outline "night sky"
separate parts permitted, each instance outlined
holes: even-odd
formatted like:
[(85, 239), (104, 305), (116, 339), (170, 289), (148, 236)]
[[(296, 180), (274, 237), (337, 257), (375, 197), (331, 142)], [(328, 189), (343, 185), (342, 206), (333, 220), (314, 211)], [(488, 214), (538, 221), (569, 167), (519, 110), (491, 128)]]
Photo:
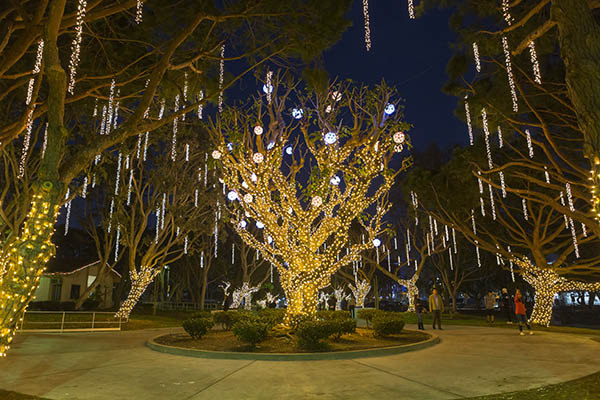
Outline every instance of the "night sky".
[(456, 36), (448, 27), (450, 11), (430, 12), (414, 20), (409, 19), (406, 1), (371, 1), (370, 3), (371, 50), (367, 53), (364, 42), (364, 20), (361, 1), (354, 1), (349, 17), (354, 23), (344, 34), (341, 41), (325, 53), (325, 66), (332, 78), (351, 79), (358, 83), (377, 84), (384, 78), (388, 84), (397, 88), (399, 93), (404, 100), (406, 121), (414, 125), (410, 133), (415, 149), (419, 152), (434, 142), (443, 148), (453, 144), (466, 144), (468, 140), (466, 125), (454, 116), (456, 105), (456, 98), (443, 94), (441, 90), (446, 80), (445, 67), (451, 55), (449, 44)]

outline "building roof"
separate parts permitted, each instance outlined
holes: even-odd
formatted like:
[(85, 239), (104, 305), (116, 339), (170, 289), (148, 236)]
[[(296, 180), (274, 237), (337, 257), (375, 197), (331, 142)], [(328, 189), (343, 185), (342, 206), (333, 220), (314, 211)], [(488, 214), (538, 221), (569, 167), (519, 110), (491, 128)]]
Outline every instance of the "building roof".
[[(87, 264), (75, 269), (70, 271), (60, 272), (44, 272), (43, 275), (46, 276), (61, 276), (70, 275), (78, 272), (99, 263), (100, 259), (91, 263)], [(114, 268), (110, 268), (112, 272), (118, 276), (120, 278), (122, 277), (120, 273), (117, 272)]]

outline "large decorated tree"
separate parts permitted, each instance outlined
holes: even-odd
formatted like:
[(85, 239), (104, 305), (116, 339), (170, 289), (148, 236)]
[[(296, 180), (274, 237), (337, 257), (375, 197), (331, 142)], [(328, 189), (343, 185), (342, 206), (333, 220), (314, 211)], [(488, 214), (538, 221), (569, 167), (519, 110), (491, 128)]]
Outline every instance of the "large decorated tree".
[[(265, 83), (262, 95), (254, 100), (249, 107), (228, 109), (209, 127), (216, 147), (212, 154), (221, 166), (222, 178), (227, 189), (233, 224), (243, 240), (260, 251), (265, 259), (272, 263), (278, 272), (288, 305), (284, 323), (290, 327), (300, 320), (315, 315), (319, 289), (329, 286), (331, 276), (343, 266), (359, 259), (360, 252), (372, 247), (383, 230), (382, 221), (389, 207), (388, 192), (397, 174), (410, 163), (392, 162), (393, 154), (401, 151), (410, 144), (404, 133), (408, 126), (403, 120), (394, 91), (384, 84), (374, 88), (339, 85), (312, 90), (301, 90), (298, 83), (282, 84), (277, 76)], [(351, 224), (360, 224), (364, 233), (360, 241), (350, 241)], [(253, 223), (263, 231), (255, 236), (246, 227)]]

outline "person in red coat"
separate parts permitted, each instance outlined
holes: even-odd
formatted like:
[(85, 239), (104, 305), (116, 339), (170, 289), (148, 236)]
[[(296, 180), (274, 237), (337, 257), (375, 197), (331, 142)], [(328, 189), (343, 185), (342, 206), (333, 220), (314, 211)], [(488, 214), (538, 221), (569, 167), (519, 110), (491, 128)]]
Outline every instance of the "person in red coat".
[(530, 325), (527, 320), (526, 314), (526, 310), (522, 295), (519, 289), (517, 289), (514, 297), (515, 307), (515, 311), (516, 319), (518, 323), (519, 327), (520, 335), (525, 335), (523, 331), (523, 324), (526, 325), (530, 335), (534, 334), (531, 329)]

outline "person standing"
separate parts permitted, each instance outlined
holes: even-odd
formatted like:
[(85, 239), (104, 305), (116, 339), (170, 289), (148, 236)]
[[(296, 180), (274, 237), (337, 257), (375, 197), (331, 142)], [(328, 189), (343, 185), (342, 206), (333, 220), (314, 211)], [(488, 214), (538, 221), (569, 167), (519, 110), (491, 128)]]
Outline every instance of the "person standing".
[(413, 302), (414, 300), (415, 311), (418, 321), (418, 329), (420, 330), (424, 330), (424, 327), (422, 317), (425, 310), (422, 302), (419, 298), (417, 294), (416, 296), (415, 294)]
[(511, 301), (510, 296), (507, 289), (503, 287), (501, 295), (501, 301), (502, 309), (507, 319), (507, 324), (512, 324), (512, 312)]
[(351, 318), (354, 319), (356, 319), (356, 303), (353, 297), (349, 297), (351, 298), (348, 301), (348, 308), (351, 314)]
[(434, 288), (432, 293), (429, 297), (429, 310), (432, 314), (433, 320), (433, 329), (436, 329), (436, 322), (437, 320), (439, 330), (442, 330), (441, 323), (441, 313), (443, 312), (444, 308), (442, 297), (438, 293), (437, 289)]
[(496, 295), (490, 290), (486, 296), (484, 298), (485, 307), (486, 311), (486, 318), (488, 323), (494, 323), (495, 318), (494, 313), (495, 308), (496, 304)]
[(517, 289), (514, 297), (515, 307), (515, 311), (516, 319), (519, 325), (520, 335), (524, 335), (522, 324), (526, 325), (530, 335), (534, 334), (531, 329), (530, 325), (527, 320), (526, 313), (526, 308), (523, 299), (523, 297), (519, 289)]

